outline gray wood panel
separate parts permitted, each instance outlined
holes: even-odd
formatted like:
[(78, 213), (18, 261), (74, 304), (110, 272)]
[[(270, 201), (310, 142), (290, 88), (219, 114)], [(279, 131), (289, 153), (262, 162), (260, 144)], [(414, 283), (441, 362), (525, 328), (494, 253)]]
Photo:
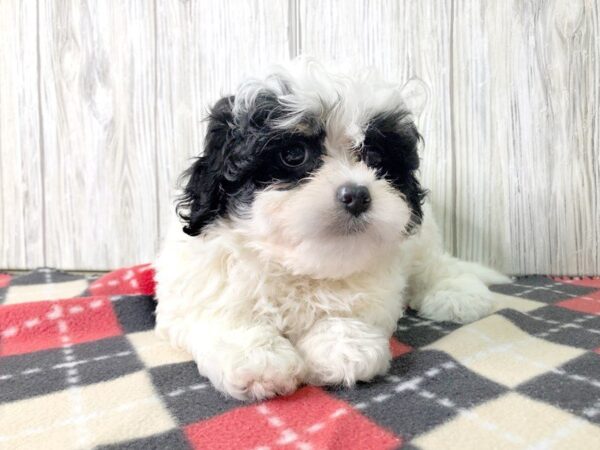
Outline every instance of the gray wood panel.
[(42, 150), (40, 143), (40, 128), (38, 94), (37, 27), (36, 2), (0, 1), (0, 266), (20, 269), (44, 265), (43, 229)]
[(299, 0), (300, 48), (305, 53), (380, 67), (388, 76), (401, 82), (412, 79), (422, 86), (426, 94), (425, 108), (416, 120), (427, 142), (423, 150), (423, 176), (441, 223), (447, 247), (462, 257), (489, 264), (509, 273), (591, 274), (600, 272), (598, 245), (600, 238), (600, 185), (598, 151), (598, 99), (599, 73), (598, 4), (592, 0), (579, 1), (493, 2), (463, 0), (442, 1), (430, 0), (394, 2)]
[(396, 81), (400, 84), (409, 83), (412, 91), (420, 94), (424, 101), (416, 116), (418, 126), (424, 137), (422, 175), (424, 183), (431, 191), (431, 197), (439, 219), (447, 248), (453, 251), (454, 225), (453, 217), (454, 203), (453, 178), (454, 162), (451, 145), (451, 112), (450, 89), (451, 53), (450, 0), (368, 1), (357, 0), (324, 2), (317, 0), (299, 0), (300, 49), (303, 53), (343, 63), (350, 62), (355, 66), (372, 66), (378, 69), (390, 80)]
[(105, 269), (152, 260), (173, 210), (172, 198), (177, 176), (201, 150), (208, 105), (229, 92), (247, 74), (252, 74), (301, 52), (355, 66), (374, 65), (388, 78), (409, 85), (417, 121), (424, 138), (422, 174), (441, 222), (447, 247), (462, 257), (487, 263), (511, 273), (600, 274), (600, 205), (600, 6), (596, 0), (473, 1), (467, 0), (307, 0), (147, 1), (1, 0), (0, 9), (0, 268), (22, 269), (46, 264), (67, 269)]
[(600, 190), (598, 150), (598, 114), (600, 85), (597, 2), (560, 0), (525, 2), (515, 0), (499, 2), (454, 1), (453, 38), (452, 111), (456, 168), (456, 251), (459, 256), (491, 264), (510, 273), (547, 273), (570, 274), (598, 273), (600, 269), (598, 258)]
[(71, 269), (103, 269), (150, 260), (154, 255), (157, 243), (158, 230), (156, 209), (157, 201), (155, 110), (155, 55), (154, 14), (153, 3), (141, 0), (123, 2), (107, 1), (57, 2), (53, 0), (40, 0), (39, 32), (40, 36), (40, 70), (44, 145), (46, 253), (48, 265)]
[(246, 76), (254, 75), (269, 65), (289, 59), (288, 21), (289, 17), (288, 2), (264, 0), (242, 0), (211, 2), (175, 2), (167, 0), (158, 0), (157, 13), (157, 126), (159, 209), (162, 234), (174, 213), (173, 198), (178, 176), (191, 162), (191, 158), (202, 153), (203, 134), (206, 128), (205, 118), (211, 105), (222, 96), (230, 94), (238, 83)]

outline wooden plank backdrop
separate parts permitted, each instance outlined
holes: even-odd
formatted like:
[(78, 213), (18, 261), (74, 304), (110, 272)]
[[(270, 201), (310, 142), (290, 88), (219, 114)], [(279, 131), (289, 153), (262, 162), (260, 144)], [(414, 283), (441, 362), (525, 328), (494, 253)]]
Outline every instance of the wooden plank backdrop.
[(41, 142), (40, 137), (40, 116), (38, 83), (39, 79), (39, 67), (37, 55), (37, 13), (35, 2), (12, 2), (0, 1), (0, 267), (34, 267), (44, 264), (44, 203)]
[(482, 0), (261, 0), (199, 1), (153, 0), (108, 1), (0, 0), (0, 268), (23, 269), (44, 265), (80, 270), (100, 270), (152, 260), (172, 209), (171, 199), (177, 176), (201, 148), (205, 125), (202, 120), (210, 103), (230, 92), (243, 76), (302, 53), (350, 64), (375, 66), (388, 78), (403, 84), (420, 99), (415, 118), (425, 138), (422, 174), (437, 212), (448, 249), (463, 258), (485, 262), (509, 273), (600, 274), (600, 8), (596, 0), (510, 0), (494, 2)]

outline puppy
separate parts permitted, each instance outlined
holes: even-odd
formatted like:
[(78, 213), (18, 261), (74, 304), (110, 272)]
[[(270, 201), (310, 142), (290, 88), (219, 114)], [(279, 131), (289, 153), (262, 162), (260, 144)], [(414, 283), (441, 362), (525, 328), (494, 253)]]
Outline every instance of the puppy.
[(155, 265), (157, 286), (157, 331), (174, 345), (191, 352), (200, 372), (218, 389), (240, 400), (259, 399), (292, 392), (302, 383), (351, 385), (385, 373), (390, 363), (389, 339), (406, 306), (416, 309), (424, 318), (465, 323), (489, 314), (493, 304), (487, 284), (508, 282), (505, 276), (476, 264), (463, 262), (445, 253), (430, 208), (424, 204), (425, 192), (417, 179), (419, 134), (397, 86), (384, 82), (368, 71), (349, 76), (331, 72), (312, 60), (300, 60), (261, 79), (251, 79), (241, 84), (234, 95), (220, 99), (211, 110), (203, 153), (187, 171), (187, 182), (177, 207), (179, 218), (169, 232)]

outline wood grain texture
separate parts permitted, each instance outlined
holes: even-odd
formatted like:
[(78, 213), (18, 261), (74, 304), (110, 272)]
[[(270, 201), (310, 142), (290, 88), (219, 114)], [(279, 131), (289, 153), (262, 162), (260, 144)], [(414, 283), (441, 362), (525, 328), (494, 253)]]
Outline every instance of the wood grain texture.
[(455, 0), (453, 15), (453, 59), (452, 110), (456, 175), (456, 251), (459, 256), (488, 263), (510, 273), (592, 274), (600, 272), (598, 257), (600, 185), (598, 151), (598, 91), (600, 84), (598, 34), (598, 7), (595, 1), (533, 1), (477, 2)]
[(439, 219), (448, 250), (453, 250), (454, 224), (453, 220), (454, 200), (453, 161), (451, 143), (450, 93), (451, 41), (450, 0), (369, 1), (357, 0), (348, 1), (342, 0), (324, 2), (317, 0), (299, 0), (298, 7), (300, 46), (302, 53), (354, 66), (363, 67), (373, 66), (387, 78), (400, 84), (410, 83), (411, 91), (421, 92), (425, 100), (416, 118), (417, 124), (424, 137), (422, 176), (424, 185), (431, 190), (431, 196), (436, 213)]
[(167, 0), (157, 0), (157, 125), (158, 175), (161, 233), (166, 230), (168, 222), (174, 214), (173, 195), (177, 180), (182, 171), (190, 165), (191, 158), (201, 154), (207, 113), (210, 105), (223, 96), (231, 93), (234, 88), (245, 76), (255, 75), (269, 65), (289, 59), (288, 20), (289, 16), (288, 3), (283, 1), (257, 0), (242, 0), (211, 2), (175, 2)]
[(415, 118), (424, 138), (422, 177), (431, 194), (448, 249), (462, 257), (490, 264), (509, 273), (600, 274), (600, 6), (596, 0), (402, 0), (301, 0), (151, 1), (0, 0), (0, 268), (24, 269), (46, 264), (66, 269), (104, 269), (151, 260), (173, 211), (172, 198), (177, 176), (201, 152), (207, 108), (221, 96), (230, 93), (242, 77), (260, 72), (270, 64), (303, 53), (356, 66), (376, 66), (387, 78), (409, 86), (422, 101)]
[(158, 233), (156, 213), (156, 159), (154, 110), (155, 106), (154, 12), (153, 3), (142, 0), (124, 2), (114, 1), (68, 1), (40, 0), (40, 15), (39, 19), (43, 131), (44, 146), (46, 249), (48, 265), (71, 269), (105, 269), (147, 261), (154, 256)]
[(38, 94), (37, 27), (37, 5), (35, 1), (21, 2), (8, 0), (0, 2), (0, 268), (22, 269), (44, 265), (43, 231), (42, 150), (40, 143), (40, 130)]

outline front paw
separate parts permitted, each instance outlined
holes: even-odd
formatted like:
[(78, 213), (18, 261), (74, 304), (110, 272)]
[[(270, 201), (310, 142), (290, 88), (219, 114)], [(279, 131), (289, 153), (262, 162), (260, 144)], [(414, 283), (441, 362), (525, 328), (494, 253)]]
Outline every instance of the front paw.
[(389, 346), (389, 337), (379, 330), (357, 320), (342, 318), (333, 318), (319, 322), (297, 343), (297, 347), (305, 362), (306, 368), (306, 379), (308, 383), (318, 385), (330, 385), (341, 384), (352, 387), (357, 381), (370, 381), (373, 377), (386, 373), (389, 368), (391, 357)]
[(436, 321), (450, 321), (460, 323), (468, 323), (479, 319), (491, 313), (493, 306), (492, 294), (482, 281), (470, 274), (465, 274), (455, 277), (441, 280), (425, 294), (419, 307), (419, 315), (425, 318)]
[(216, 388), (240, 400), (260, 400), (280, 395), (287, 395), (295, 391), (302, 379), (304, 371), (304, 364), (300, 356), (288, 341), (282, 337), (278, 338), (264, 346), (243, 349), (239, 349), (234, 353), (221, 355), (224, 359), (224, 368), (218, 380), (212, 380)]

